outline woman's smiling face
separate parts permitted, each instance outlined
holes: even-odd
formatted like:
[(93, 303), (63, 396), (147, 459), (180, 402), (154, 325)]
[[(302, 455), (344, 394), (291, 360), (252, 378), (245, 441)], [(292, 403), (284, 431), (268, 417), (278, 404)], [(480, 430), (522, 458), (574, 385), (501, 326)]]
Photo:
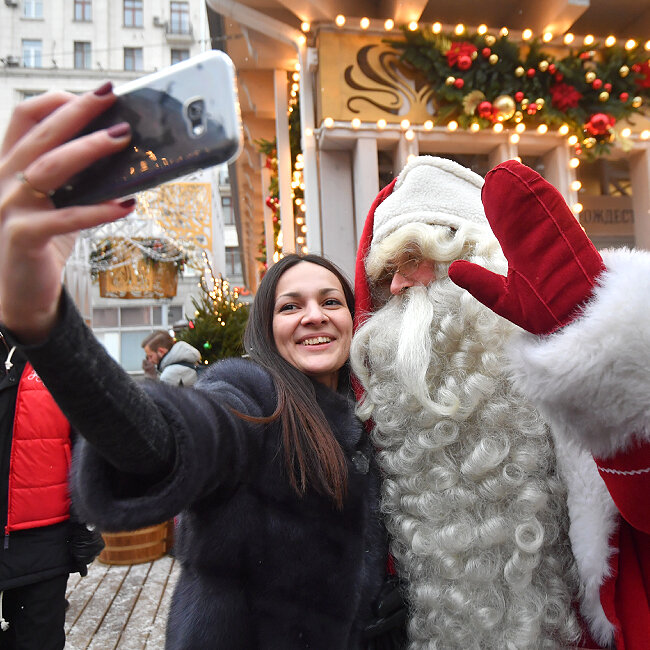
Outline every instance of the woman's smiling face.
[(325, 268), (309, 262), (300, 262), (287, 270), (279, 279), (276, 289), (272, 330), (275, 343), (279, 353), (285, 360), (308, 376), (335, 389), (337, 385), (339, 371), (348, 358), (352, 334), (352, 319), (340, 281), (332, 272)]

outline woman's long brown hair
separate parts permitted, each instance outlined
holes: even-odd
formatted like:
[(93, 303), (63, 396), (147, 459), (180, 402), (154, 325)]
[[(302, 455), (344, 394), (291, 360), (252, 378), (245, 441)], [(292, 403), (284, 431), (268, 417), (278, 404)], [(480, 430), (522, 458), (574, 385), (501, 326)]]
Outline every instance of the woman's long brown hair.
[(347, 468), (343, 452), (329, 425), (323, 412), (317, 402), (314, 386), (306, 375), (289, 363), (279, 354), (273, 335), (273, 320), (276, 290), (280, 277), (289, 269), (299, 263), (306, 262), (316, 264), (332, 272), (340, 281), (350, 313), (354, 318), (354, 298), (351, 286), (341, 271), (331, 261), (316, 255), (300, 255), (292, 254), (286, 256), (269, 268), (258, 289), (244, 335), (244, 346), (250, 358), (266, 369), (272, 376), (277, 393), (277, 408), (273, 414), (265, 418), (255, 418), (238, 414), (245, 419), (265, 423), (280, 418), (286, 468), (291, 486), (301, 497), (309, 486), (322, 494), (329, 495), (340, 510), (347, 488)]

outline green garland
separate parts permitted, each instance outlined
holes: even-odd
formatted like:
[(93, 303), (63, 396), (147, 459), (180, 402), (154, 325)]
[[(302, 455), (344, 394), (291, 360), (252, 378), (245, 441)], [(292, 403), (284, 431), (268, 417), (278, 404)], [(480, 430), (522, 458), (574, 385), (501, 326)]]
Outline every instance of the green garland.
[(629, 50), (619, 46), (606, 47), (597, 43), (571, 50), (562, 59), (542, 50), (543, 45), (537, 40), (518, 46), (505, 35), (434, 33), (429, 27), (411, 31), (403, 26), (405, 40), (385, 39), (394, 49), (401, 51), (401, 59), (422, 73), (434, 91), (435, 123), (445, 125), (454, 119), (460, 128), (488, 129), (498, 122), (511, 129), (521, 122), (528, 128), (535, 128), (542, 124), (555, 129), (567, 124), (570, 134), (576, 135), (575, 154), (593, 159), (607, 153), (612, 142), (616, 141), (625, 148), (628, 144), (614, 125), (641, 113), (650, 101), (650, 55), (641, 45)]

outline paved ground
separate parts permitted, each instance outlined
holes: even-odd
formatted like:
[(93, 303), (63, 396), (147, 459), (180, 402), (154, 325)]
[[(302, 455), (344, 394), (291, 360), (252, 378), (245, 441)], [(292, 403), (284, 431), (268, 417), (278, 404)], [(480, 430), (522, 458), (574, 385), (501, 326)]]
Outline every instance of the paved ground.
[(171, 556), (164, 556), (157, 561), (128, 566), (105, 565), (96, 560), (89, 567), (89, 574), (82, 579), (77, 573), (70, 576), (67, 597), (70, 603), (66, 617), (66, 650), (162, 650), (164, 646), (165, 625), (172, 591), (178, 577), (179, 569), (178, 563)]

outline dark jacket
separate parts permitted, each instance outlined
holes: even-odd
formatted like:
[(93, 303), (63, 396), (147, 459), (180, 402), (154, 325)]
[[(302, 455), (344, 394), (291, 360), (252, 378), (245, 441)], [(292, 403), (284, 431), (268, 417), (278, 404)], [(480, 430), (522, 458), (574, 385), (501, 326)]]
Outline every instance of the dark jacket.
[[(57, 399), (77, 430), (88, 436), (90, 427), (101, 431), (101, 441), (111, 435), (121, 443), (100, 453), (88, 444), (81, 444), (72, 465), (76, 504), (82, 515), (105, 530), (119, 530), (155, 524), (183, 511), (176, 550), (183, 568), (172, 601), (168, 626), (167, 649), (225, 648), (229, 650), (280, 649), (344, 650), (361, 647), (361, 631), (371, 618), (371, 606), (383, 582), (386, 558), (386, 538), (379, 519), (379, 477), (365, 433), (353, 413), (350, 397), (314, 383), (317, 399), (346, 455), (349, 474), (348, 494), (343, 510), (337, 511), (330, 499), (310, 491), (301, 499), (291, 490), (284, 466), (279, 422), (268, 425), (251, 424), (234, 414), (230, 407), (252, 416), (270, 415), (276, 407), (275, 391), (268, 373), (250, 361), (231, 359), (218, 364), (191, 390), (151, 382), (139, 387), (117, 368), (84, 328), (76, 312), (68, 305), (48, 344), (30, 351), (30, 358), (47, 383), (58, 365)], [(118, 470), (120, 452), (127, 456), (130, 438), (151, 435), (153, 455), (172, 438), (173, 467), (148, 477), (137, 471), (139, 464), (125, 457), (132, 471)], [(62, 388), (67, 372), (77, 375), (76, 389), (106, 392), (101, 407), (96, 400), (89, 409), (86, 395)], [(93, 363), (108, 373), (99, 383), (92, 376)]]
[[(35, 583), (74, 571), (74, 563), (71, 557), (69, 543), (70, 527), (67, 520), (53, 525), (30, 527), (23, 530), (13, 530), (9, 535), (5, 532), (3, 541), (0, 545), (0, 591)], [(8, 485), (16, 400), (20, 379), (27, 362), (26, 358), (19, 349), (15, 350), (11, 358), (12, 366), (7, 370), (4, 364), (11, 346), (0, 339), (0, 519), (3, 532), (7, 525)], [(41, 417), (38, 412), (34, 417)], [(40, 480), (41, 476), (34, 478)]]

